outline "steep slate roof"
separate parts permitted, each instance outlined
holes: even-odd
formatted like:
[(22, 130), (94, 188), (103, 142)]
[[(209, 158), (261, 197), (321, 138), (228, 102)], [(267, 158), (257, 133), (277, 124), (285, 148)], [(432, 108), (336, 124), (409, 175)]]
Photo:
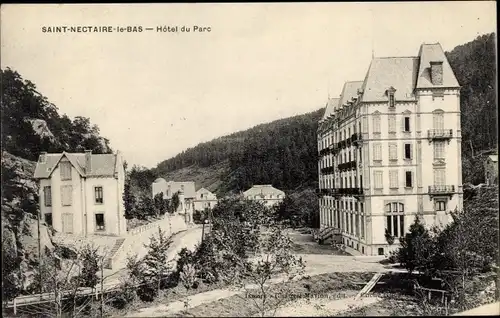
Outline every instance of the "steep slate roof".
[(52, 172), (57, 166), (62, 158), (66, 157), (79, 173), (82, 177), (113, 177), (116, 171), (117, 155), (115, 154), (91, 154), (91, 169), (87, 171), (85, 156), (85, 153), (68, 153), (65, 152), (57, 154), (46, 154), (46, 159), (44, 163), (37, 162), (34, 175), (35, 178), (49, 178)]
[[(385, 91), (392, 86), (396, 89), (395, 96), (396, 101), (410, 101), (415, 100), (414, 90), (417, 88), (426, 88), (447, 87), (458, 88), (459, 84), (446, 57), (440, 44), (421, 44), (418, 56), (412, 57), (385, 57), (373, 58), (370, 65), (363, 84), (363, 91), (362, 102), (374, 102), (389, 101)], [(443, 85), (433, 85), (430, 78), (430, 61), (443, 61)]]
[[(418, 80), (416, 86), (418, 88), (441, 87), (459, 87), (459, 84), (448, 61), (440, 44), (436, 43), (434, 44), (422, 44), (420, 48), (419, 54), (420, 60), (420, 65), (418, 75)], [(432, 85), (430, 78), (430, 61), (443, 61), (443, 85)]]
[(253, 187), (245, 191), (244, 194), (245, 196), (249, 195), (253, 195), (264, 194), (264, 195), (271, 194), (280, 194), (284, 195), (285, 193), (282, 191), (273, 187), (272, 185), (254, 185)]
[(338, 106), (340, 99), (341, 98), (330, 98), (327, 103), (326, 105), (325, 112), (322, 118), (322, 120), (324, 120), (328, 118), (329, 116), (333, 114), (334, 108), (335, 110)]
[(362, 88), (363, 82), (364, 81), (348, 81), (344, 84), (342, 92), (340, 97), (339, 106), (341, 106), (350, 101), (352, 97), (357, 97), (357, 93), (358, 89)]
[(395, 99), (400, 101), (415, 100), (415, 97), (413, 93), (417, 76), (419, 59), (416, 57), (386, 57), (384, 58), (374, 58), (371, 63), (363, 84), (363, 94), (361, 100), (363, 102), (371, 102), (388, 101), (388, 97), (385, 91), (392, 86), (396, 89), (395, 95)]

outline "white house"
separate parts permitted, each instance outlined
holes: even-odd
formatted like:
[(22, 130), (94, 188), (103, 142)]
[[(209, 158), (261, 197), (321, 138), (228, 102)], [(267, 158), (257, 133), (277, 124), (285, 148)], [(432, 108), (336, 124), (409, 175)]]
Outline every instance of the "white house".
[(153, 198), (159, 193), (163, 193), (163, 199), (171, 199), (174, 194), (178, 192), (179, 200), (179, 204), (177, 212), (185, 215), (185, 221), (189, 223), (193, 222), (194, 202), (196, 197), (195, 184), (193, 181), (182, 182), (168, 181), (162, 178), (158, 178), (153, 182), (152, 187), (152, 192)]
[(122, 159), (120, 153), (112, 154), (92, 154), (90, 150), (83, 153), (60, 153), (48, 154), (42, 151), (36, 166), (34, 177), (39, 180), (39, 196), (41, 213), (48, 224), (52, 225), (55, 230), (64, 233), (70, 233), (78, 235), (98, 234), (105, 235), (122, 235), (126, 233), (126, 223), (123, 199), (125, 173)]
[(196, 197), (194, 201), (194, 209), (200, 211), (202, 211), (206, 209), (211, 209), (215, 206), (217, 202), (217, 198), (215, 194), (204, 188), (202, 188), (197, 191), (196, 192)]
[(282, 191), (273, 187), (272, 185), (255, 185), (243, 193), (244, 198), (251, 200), (255, 200), (264, 203), (267, 207), (273, 206), (283, 201), (285, 197), (285, 193)]

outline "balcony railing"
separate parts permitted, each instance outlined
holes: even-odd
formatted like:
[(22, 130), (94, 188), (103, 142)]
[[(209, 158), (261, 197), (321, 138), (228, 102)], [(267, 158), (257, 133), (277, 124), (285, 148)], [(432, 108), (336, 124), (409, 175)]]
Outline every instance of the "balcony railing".
[(332, 174), (334, 171), (334, 167), (330, 166), (331, 167), (326, 167), (321, 169), (321, 173), (324, 174)]
[(428, 187), (428, 193), (431, 195), (447, 195), (455, 193), (455, 186), (453, 185), (433, 185)]
[(453, 130), (451, 129), (430, 129), (432, 130), (428, 130), (428, 138), (431, 139), (449, 139), (453, 137)]
[(356, 167), (356, 161), (349, 161), (349, 162), (338, 164), (337, 168), (341, 171), (345, 171), (353, 169), (357, 168)]
[(335, 189), (337, 195), (362, 195), (363, 193), (363, 189), (361, 188), (337, 188), (339, 189)]

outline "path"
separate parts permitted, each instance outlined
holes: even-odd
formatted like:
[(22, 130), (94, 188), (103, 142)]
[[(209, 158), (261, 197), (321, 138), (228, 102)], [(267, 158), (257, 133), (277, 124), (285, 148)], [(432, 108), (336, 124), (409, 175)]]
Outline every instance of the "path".
[[(376, 272), (386, 270), (383, 266), (372, 259), (364, 259), (352, 256), (325, 255), (297, 254), (295, 255), (300, 256), (306, 261), (306, 268), (304, 276), (308, 275), (311, 276), (334, 272)], [(177, 301), (165, 304), (139, 309), (128, 314), (126, 317), (160, 317), (171, 316), (183, 310), (184, 310), (184, 301), (189, 298), (189, 304), (191, 308), (235, 295), (241, 292), (235, 289), (229, 288), (224, 288), (205, 292), (189, 296)], [(271, 284), (282, 282), (283, 278), (278, 277), (270, 280)], [(252, 288), (257, 286), (247, 285), (246, 288)]]
[(273, 316), (271, 311), (265, 316), (286, 317), (322, 317), (331, 316), (346, 311), (373, 304), (381, 300), (379, 297), (374, 297), (364, 298), (357, 300), (353, 297), (333, 300), (326, 298), (314, 299), (299, 299), (279, 308)]

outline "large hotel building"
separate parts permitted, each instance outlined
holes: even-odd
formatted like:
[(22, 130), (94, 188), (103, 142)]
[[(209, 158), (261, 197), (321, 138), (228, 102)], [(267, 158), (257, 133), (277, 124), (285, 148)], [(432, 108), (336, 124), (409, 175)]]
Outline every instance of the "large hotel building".
[[(373, 58), (363, 81), (346, 82), (339, 98), (330, 98), (327, 103), (324, 116), (320, 121), (318, 131), (320, 215), (320, 233), (334, 235), (347, 246), (365, 255), (384, 255), (399, 245), (399, 240), (408, 230), (418, 214), (427, 226), (445, 224), (451, 221), (450, 210), (461, 210), (463, 201), (461, 161), (460, 87), (440, 44), (422, 44), (418, 56)], [(394, 243), (389, 246), (386, 231), (394, 238)]]

